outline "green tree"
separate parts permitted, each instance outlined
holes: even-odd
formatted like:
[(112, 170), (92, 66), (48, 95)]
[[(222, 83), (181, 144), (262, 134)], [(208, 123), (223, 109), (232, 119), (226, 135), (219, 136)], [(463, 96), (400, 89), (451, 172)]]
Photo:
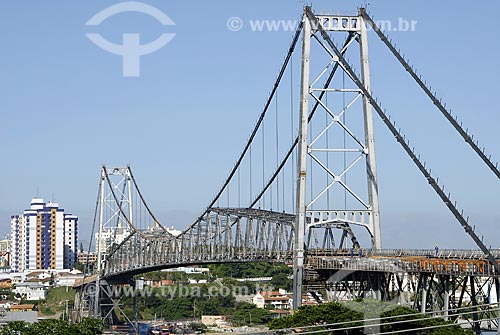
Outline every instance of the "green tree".
[(270, 282), (271, 285), (276, 289), (281, 289), (290, 290), (292, 286), (292, 280), (287, 277), (289, 276), (285, 273), (276, 273), (272, 278)]
[(75, 263), (74, 263), (73, 267), (75, 267), (73, 268), (82, 272), (85, 272), (85, 265), (81, 263), (77, 262)]
[(238, 326), (248, 325), (253, 324), (264, 324), (268, 322), (272, 319), (271, 313), (264, 309), (258, 308), (256, 305), (244, 302), (241, 302), (236, 305), (232, 320), (233, 325)]
[(102, 334), (104, 330), (104, 324), (102, 320), (98, 319), (88, 318), (84, 318), (81, 322), (80, 324), (76, 325), (77, 333), (79, 335), (95, 335)]
[(15, 322), (10, 322), (5, 326), (3, 326), (0, 330), (0, 335), (14, 335), (25, 334), (29, 328), (29, 324), (25, 322), (21, 321), (13, 321)]
[(91, 319), (83, 319), (81, 323), (76, 325), (72, 325), (65, 321), (61, 320), (50, 319), (48, 320), (44, 320), (31, 324), (23, 322), (11, 322), (0, 329), (0, 335), (98, 335), (103, 333), (104, 325), (101, 320)]
[(28, 335), (38, 335), (42, 334), (47, 335), (78, 335), (76, 327), (71, 325), (67, 322), (62, 320), (50, 319), (42, 320), (31, 325), (28, 330), (25, 334)]
[(193, 307), (193, 301), (187, 297), (176, 297), (170, 300), (166, 300), (161, 306), (158, 311), (165, 317), (171, 320), (191, 318), (193, 317), (194, 310)]
[[(269, 329), (276, 329), (308, 326), (337, 323), (342, 322), (352, 322), (349, 326), (362, 325), (357, 321), (362, 319), (362, 314), (352, 310), (337, 302), (332, 303), (316, 305), (309, 305), (303, 306), (292, 315), (275, 319), (268, 324)], [(358, 332), (346, 332), (342, 334), (361, 334)]]
[(251, 262), (247, 263), (239, 263), (221, 264), (217, 264), (209, 265), (210, 272), (213, 276), (222, 278), (226, 277), (241, 278), (246, 278), (267, 277), (272, 276), (278, 273), (285, 273), (290, 274), (292, 270), (285, 264), (279, 263), (257, 262)]
[(229, 310), (234, 306), (235, 300), (234, 296), (231, 295), (227, 296), (218, 295), (208, 298), (210, 299), (197, 300), (196, 303), (197, 315), (223, 315), (227, 314)]
[[(380, 329), (382, 333), (390, 333), (404, 330), (431, 327), (437, 327), (433, 328), (413, 331), (412, 335), (472, 335), (473, 333), (469, 330), (465, 330), (452, 322), (439, 319), (433, 319), (429, 320), (424, 316), (407, 307), (395, 306), (391, 304), (377, 301), (366, 300), (343, 303), (336, 302), (311, 306), (303, 306), (296, 312), (292, 315), (273, 320), (267, 325), (271, 329), (278, 329), (309, 326), (318, 326), (313, 329), (320, 331), (324, 329), (330, 331), (337, 328), (354, 327), (359, 328), (337, 331), (334, 334), (344, 334), (354, 335), (363, 334), (363, 325), (362, 320), (379, 317), (383, 319)], [(394, 323), (394, 321), (409, 321), (402, 323)], [(331, 325), (336, 323), (343, 323), (335, 326)], [(325, 324), (329, 324), (330, 326), (324, 326)]]

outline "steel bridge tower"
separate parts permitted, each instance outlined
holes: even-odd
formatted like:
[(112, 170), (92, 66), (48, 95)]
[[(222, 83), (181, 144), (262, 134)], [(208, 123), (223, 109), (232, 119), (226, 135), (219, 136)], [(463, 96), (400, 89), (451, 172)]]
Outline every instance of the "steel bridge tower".
[[(114, 283), (106, 279), (106, 264), (110, 261), (107, 259), (118, 250), (123, 243), (133, 240), (134, 235), (138, 235), (149, 240), (158, 238), (158, 236), (172, 237), (168, 231), (160, 224), (145, 202), (132, 173), (130, 166), (122, 167), (110, 167), (102, 166), (101, 170), (99, 188), (94, 219), (93, 231), (97, 231), (95, 238), (95, 244), (97, 255), (97, 264), (94, 274), (86, 273), (82, 285), (81, 293), (75, 304), (80, 312), (80, 317), (84, 316), (82, 311), (88, 309), (88, 315), (114, 322), (115, 312), (119, 312), (129, 323), (134, 324), (125, 314), (121, 308), (120, 299), (114, 296), (110, 290)], [(129, 284), (136, 288), (136, 282), (132, 277), (128, 277), (120, 282)]]
[[(318, 86), (318, 82), (330, 71), (332, 76), (339, 67), (341, 71), (345, 71), (336, 55), (322, 41), (317, 24), (321, 25), (321, 31), (343, 33), (348, 36), (341, 51), (343, 55), (351, 45), (359, 45), (361, 77), (366, 90), (370, 91), (370, 72), (367, 31), (363, 17), (359, 14), (354, 16), (316, 15), (314, 23), (305, 12), (303, 19), (302, 52), (300, 96), (300, 113), (298, 155), (294, 265), (294, 298), (301, 297), (304, 277), (304, 256), (305, 237), (317, 227), (325, 230), (325, 236), (331, 235), (331, 230), (335, 228), (343, 230), (341, 249), (345, 239), (350, 233), (354, 246), (359, 246), (349, 226), (356, 225), (365, 227), (369, 232), (373, 249), (381, 249), (382, 247), (376, 162), (372, 105), (366, 95), (358, 88)], [(340, 185), (362, 208), (349, 210), (337, 208), (329, 208), (313, 209), (313, 205), (328, 192), (334, 184)], [(343, 176), (356, 165), (362, 164), (364, 160), (366, 165), (367, 191), (367, 200), (348, 185)], [(313, 199), (307, 200), (309, 171), (312, 164), (316, 164), (329, 175), (330, 181), (326, 186), (315, 193)], [(352, 138), (355, 148), (320, 146), (321, 139), (333, 125), (338, 125), (343, 135)], [(342, 116), (350, 109), (354, 109), (354, 103), (361, 98), (364, 123), (364, 134), (359, 135), (344, 123)], [(321, 154), (347, 153), (357, 153), (356, 159), (339, 173), (335, 173)], [(311, 44), (316, 40), (327, 54), (327, 61), (323, 70), (317, 77), (311, 76)], [(353, 100), (338, 112), (321, 100), (320, 93), (345, 93), (355, 94)], [(317, 134), (309, 134), (308, 129), (313, 120), (309, 121), (310, 103), (319, 103), (321, 111), (327, 114), (328, 124), (319, 125), (320, 129)], [(294, 309), (301, 305), (301, 298), (295, 298)], [(318, 56), (318, 60), (324, 60)]]
[(133, 193), (133, 187), (132, 176), (129, 167), (114, 167), (108, 168), (103, 166), (101, 170), (98, 205), (95, 209), (99, 211), (98, 218), (98, 231), (96, 239), (97, 264), (95, 292), (95, 297), (93, 300), (93, 312), (90, 313), (97, 317), (100, 316), (101, 310), (101, 274), (103, 267), (103, 262), (110, 249), (115, 245), (122, 243), (132, 232), (131, 225), (134, 219), (134, 212), (132, 195)]

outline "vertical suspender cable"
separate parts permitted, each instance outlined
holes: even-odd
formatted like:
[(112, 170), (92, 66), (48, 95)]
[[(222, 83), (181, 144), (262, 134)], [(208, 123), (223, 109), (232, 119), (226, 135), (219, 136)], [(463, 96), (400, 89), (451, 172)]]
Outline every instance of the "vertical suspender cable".
[(241, 207), (241, 190), (240, 185), (241, 187), (240, 173), (240, 169), (238, 169), (238, 177), (237, 175), (238, 183), (238, 207)]
[(291, 136), (292, 144), (293, 142), (291, 153), (292, 158), (291, 165), (291, 192), (290, 190), (291, 196), (291, 209), (293, 209), (295, 205), (295, 175), (296, 177), (295, 169), (296, 165), (295, 158), (295, 150), (296, 142), (293, 141), (296, 137), (294, 133), (294, 119), (295, 115), (294, 108), (294, 100), (293, 77), (293, 56), (291, 60), (290, 71), (290, 114)]
[[(326, 149), (327, 149), (325, 153), (326, 155), (326, 166), (328, 170), (330, 169), (329, 162), (329, 151), (328, 153), (329, 145), (329, 129), (327, 129), (324, 136), (325, 136), (325, 143)], [(329, 173), (326, 171), (326, 186), (324, 187), (328, 188), (327, 191), (326, 198), (327, 203), (325, 207), (326, 209), (330, 209), (329, 204), (330, 206), (330, 187), (329, 189), (328, 186), (330, 177)], [(328, 120), (329, 114), (325, 112), (325, 127), (328, 127)], [(326, 92), (325, 97), (325, 106), (328, 107), (328, 92)]]
[(250, 146), (249, 149), (249, 189), (250, 199), (254, 198), (253, 197), (252, 190), (252, 146)]
[[(264, 188), (265, 182), (265, 118), (262, 122), (261, 130), (262, 132), (262, 177), (262, 185)], [(262, 207), (260, 208), (265, 208), (265, 195), (263, 195), (262, 200)]]
[[(346, 119), (346, 115), (347, 111), (345, 110), (346, 108), (345, 93), (345, 71), (342, 71), (343, 74), (342, 79), (343, 92), (342, 95), (342, 111), (343, 109), (342, 120), (343, 124), (347, 126)], [(343, 135), (343, 150), (344, 148), (343, 157), (343, 168), (344, 172), (347, 167), (347, 154), (345, 150), (346, 150), (346, 133), (344, 130)], [(344, 209), (347, 210), (347, 191), (344, 187)], [(347, 186), (347, 173), (345, 173), (343, 177), (344, 178), (344, 182)]]
[[(279, 123), (278, 116), (278, 91), (275, 96), (275, 122), (276, 150), (276, 168), (280, 167), (279, 166), (279, 130), (278, 121)], [(280, 212), (279, 211), (280, 209), (279, 202), (279, 178), (277, 178), (276, 181), (276, 211)]]

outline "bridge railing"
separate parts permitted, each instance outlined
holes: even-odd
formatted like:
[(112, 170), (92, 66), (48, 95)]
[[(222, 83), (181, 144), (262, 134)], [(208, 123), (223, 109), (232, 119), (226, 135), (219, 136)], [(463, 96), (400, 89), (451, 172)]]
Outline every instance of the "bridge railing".
[[(387, 250), (383, 252), (378, 251), (376, 254), (368, 252), (355, 253), (349, 250), (345, 250), (336, 253), (328, 252), (308, 252), (306, 260), (306, 268), (313, 270), (322, 270), (367, 271), (393, 273), (425, 273), (441, 275), (460, 276), (499, 277), (500, 275), (492, 264), (479, 251), (471, 250), (446, 250), (436, 256), (434, 250), (397, 250)], [(434, 251), (434, 255), (429, 255), (428, 251)]]
[[(481, 250), (455, 249), (429, 249), (381, 249), (377, 250), (367, 249), (309, 249), (305, 254), (312, 256), (360, 256), (358, 255), (373, 257), (418, 257), (460, 259), (485, 259), (487, 258)], [(491, 250), (491, 252), (495, 258), (500, 259), (500, 250)]]

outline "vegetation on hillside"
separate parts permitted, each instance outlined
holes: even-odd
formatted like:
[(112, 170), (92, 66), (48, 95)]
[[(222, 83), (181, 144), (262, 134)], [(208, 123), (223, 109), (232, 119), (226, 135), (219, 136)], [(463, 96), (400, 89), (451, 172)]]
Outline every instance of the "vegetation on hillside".
[[(148, 287), (137, 295), (137, 303), (139, 314), (139, 318), (145, 320), (159, 318), (170, 320), (190, 319), (194, 317), (198, 318), (202, 315), (228, 315), (234, 319), (234, 324), (261, 324), (270, 321), (269, 312), (259, 309), (253, 313), (248, 310), (256, 305), (236, 303), (235, 295), (253, 295), (263, 288), (256, 282), (247, 281), (241, 282), (234, 278), (249, 278), (272, 277), (271, 282), (265, 285), (276, 289), (281, 288), (290, 290), (292, 282), (288, 277), (292, 270), (286, 265), (261, 262), (256, 263), (242, 263), (209, 265), (211, 275), (203, 274), (188, 274), (181, 272), (162, 272), (158, 271), (144, 274), (143, 279), (156, 281), (163, 280), (171, 280), (173, 284), (157, 288)], [(122, 300), (125, 313), (129, 318), (133, 318), (133, 298), (129, 297)], [(210, 281), (205, 284), (189, 284), (189, 279), (206, 279)]]
[(256, 305), (244, 302), (240, 302), (236, 304), (232, 317), (231, 321), (233, 325), (237, 326), (241, 326), (257, 324), (265, 324), (272, 320), (271, 313), (267, 310), (257, 307)]
[[(224, 287), (230, 291), (222, 292), (221, 286), (214, 284), (208, 284), (204, 285), (190, 285), (188, 286), (176, 285), (160, 288), (149, 288), (145, 294), (137, 296), (137, 305), (140, 319), (152, 319), (161, 317), (168, 320), (174, 320), (189, 319), (203, 315), (229, 315), (233, 313), (236, 302), (235, 297), (231, 294), (221, 294), (224, 293), (231, 293), (232, 287)], [(123, 299), (124, 310), (128, 317), (133, 317), (133, 297)]]
[(63, 313), (66, 308), (66, 303), (71, 310), (74, 303), (75, 292), (72, 288), (60, 287), (55, 287), (49, 289), (46, 299), (38, 302), (38, 308), (42, 316), (53, 316), (59, 313)]
[(275, 277), (274, 276), (281, 273), (288, 274), (292, 274), (292, 269), (285, 264), (279, 263), (253, 262), (247, 263), (239, 263), (217, 264), (209, 265), (210, 275), (222, 278), (226, 277), (239, 278)]
[[(177, 320), (199, 318), (203, 315), (228, 315), (232, 324), (239, 326), (254, 324), (265, 324), (271, 320), (271, 316), (270, 312), (264, 309), (258, 308), (253, 304), (242, 302), (236, 302), (235, 297), (231, 294), (221, 294), (211, 295), (211, 293), (221, 288), (213, 284), (211, 285), (201, 285), (191, 286), (192, 291), (197, 293), (194, 295), (182, 295), (182, 290), (178, 287), (169, 287), (171, 293), (168, 294), (160, 289), (152, 289), (147, 296), (137, 296), (137, 305), (139, 313), (139, 318), (144, 320), (158, 318), (162, 318), (168, 320)], [(133, 319), (133, 303), (132, 298), (123, 299), (124, 307), (124, 311), (129, 318)], [(226, 286), (227, 289), (231, 290), (232, 286)]]

